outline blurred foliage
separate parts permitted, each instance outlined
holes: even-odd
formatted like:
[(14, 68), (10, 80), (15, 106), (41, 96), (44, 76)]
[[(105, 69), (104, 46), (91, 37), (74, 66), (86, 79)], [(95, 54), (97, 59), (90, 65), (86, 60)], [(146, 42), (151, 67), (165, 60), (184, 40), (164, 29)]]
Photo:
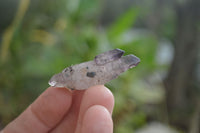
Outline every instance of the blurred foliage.
[[(154, 33), (140, 30), (133, 30), (134, 25), (138, 19), (142, 10), (141, 8), (134, 6), (129, 8), (116, 19), (116, 21), (112, 22), (108, 28), (102, 27), (99, 21), (103, 9), (101, 0), (61, 0), (57, 1), (53, 0), (31, 0), (19, 0), (18, 9), (18, 13), (23, 7), (27, 14), (16, 14), (11, 25), (16, 27), (4, 30), (0, 47), (1, 57), (0, 72), (0, 120), (1, 128), (22, 112), (38, 95), (48, 87), (47, 83), (50, 77), (55, 73), (60, 72), (64, 67), (94, 59), (95, 55), (111, 49), (118, 48), (125, 50), (127, 54), (134, 54), (141, 58), (141, 63), (135, 68), (123, 74), (118, 78), (107, 84), (115, 96), (115, 107), (113, 116), (114, 120), (116, 133), (129, 133), (142, 126), (147, 122), (147, 116), (150, 110), (143, 110), (143, 106), (159, 104), (163, 100), (164, 94), (163, 88), (158, 79), (154, 83), (153, 73), (160, 67), (156, 62), (155, 57), (156, 57), (158, 41)], [(10, 30), (10, 37), (6, 39), (7, 30)], [(3, 41), (7, 41), (7, 48), (3, 49), (4, 45)], [(20, 1), (22, 5), (26, 1), (28, 5), (20, 6)], [(4, 52), (7, 54), (2, 54)]]

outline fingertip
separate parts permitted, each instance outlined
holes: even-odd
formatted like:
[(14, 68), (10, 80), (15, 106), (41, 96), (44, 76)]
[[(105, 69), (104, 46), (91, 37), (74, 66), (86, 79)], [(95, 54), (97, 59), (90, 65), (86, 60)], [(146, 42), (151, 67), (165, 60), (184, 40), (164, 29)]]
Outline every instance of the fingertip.
[(114, 97), (110, 90), (104, 86), (102, 85), (98, 85), (96, 86), (90, 87), (90, 88), (86, 90), (83, 96), (80, 108), (80, 111), (78, 121), (78, 125), (76, 131), (78, 133), (79, 133), (83, 122), (83, 117), (86, 111), (91, 107), (97, 105), (99, 105), (104, 106), (109, 112), (111, 116), (113, 110), (114, 104)]
[(81, 132), (94, 133), (112, 133), (113, 131), (113, 122), (111, 116), (109, 112), (104, 106), (99, 105), (95, 105), (89, 108), (88, 109), (85, 113), (84, 115), (83, 122), (81, 130)]
[[(97, 104), (102, 105), (106, 107), (110, 113), (111, 115), (114, 107), (114, 97), (112, 93), (108, 88), (103, 85), (97, 85), (92, 87), (91, 87), (88, 89), (86, 91), (84, 95), (84, 99), (83, 97), (84, 102), (83, 106), (87, 106), (87, 108), (91, 105)], [(92, 101), (94, 102), (91, 102)]]

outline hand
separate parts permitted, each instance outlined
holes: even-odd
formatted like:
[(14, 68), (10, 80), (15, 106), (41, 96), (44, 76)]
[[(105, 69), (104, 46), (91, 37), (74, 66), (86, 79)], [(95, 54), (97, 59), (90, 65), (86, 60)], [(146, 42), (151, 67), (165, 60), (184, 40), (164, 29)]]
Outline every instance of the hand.
[(111, 116), (114, 104), (114, 99), (112, 93), (105, 87), (101, 85), (98, 85), (83, 91), (71, 91), (65, 88), (50, 87), (37, 98), (34, 103), (33, 103), (18, 117), (4, 128), (3, 133), (48, 133), (46, 132), (55, 133), (113, 133), (113, 124)]

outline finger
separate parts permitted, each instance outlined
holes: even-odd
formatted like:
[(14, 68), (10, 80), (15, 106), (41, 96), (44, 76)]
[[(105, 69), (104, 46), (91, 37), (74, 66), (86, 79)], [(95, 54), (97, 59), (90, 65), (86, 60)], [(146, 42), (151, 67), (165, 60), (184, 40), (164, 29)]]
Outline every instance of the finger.
[(78, 91), (80, 90), (76, 91), (77, 90), (73, 91), (72, 98), (72, 103), (71, 107), (69, 111), (62, 121), (52, 130), (51, 129), (51, 133), (62, 133), (66, 132), (70, 133), (74, 133), (76, 126), (79, 113), (80, 105), (83, 96), (85, 91)]
[[(85, 112), (90, 106), (95, 105), (102, 105), (106, 107), (109, 111), (111, 113), (113, 109), (114, 103), (114, 99), (112, 94), (106, 87), (102, 86), (95, 86), (83, 91), (76, 91), (74, 95), (73, 93), (73, 97), (72, 106), (69, 112), (65, 117), (59, 124), (51, 133), (71, 132), (74, 132), (75, 128), (77, 128), (77, 119), (82, 119), (82, 116), (81, 118), (79, 117), (85, 113), (82, 112)], [(79, 133), (81, 133), (80, 132), (76, 131)], [(79, 130), (80, 131), (80, 127)]]
[(85, 113), (88, 109), (89, 108), (94, 105), (101, 105), (105, 107), (110, 113), (111, 115), (113, 110), (114, 104), (114, 99), (113, 95), (109, 89), (102, 85), (100, 85), (92, 87), (87, 90), (86, 91), (83, 97), (80, 107), (80, 111), (78, 120), (76, 129), (76, 133), (80, 133), (81, 128), (83, 123), (83, 117)]
[(83, 119), (83, 123), (81, 128), (81, 132), (79, 133), (113, 133), (113, 124), (112, 120), (111, 115), (105, 107), (100, 105), (95, 105), (91, 107), (86, 111), (86, 113), (84, 115)]
[(71, 98), (72, 100), (71, 92), (65, 88), (61, 88), (49, 87), (46, 91), (39, 96), (34, 103), (27, 108), (21, 115), (12, 122), (4, 129), (4, 133), (9, 133), (13, 132), (18, 133), (28, 133), (26, 132), (32, 133), (36, 133), (36, 132), (40, 133), (44, 133), (50, 130), (59, 122), (68, 111), (71, 105)]

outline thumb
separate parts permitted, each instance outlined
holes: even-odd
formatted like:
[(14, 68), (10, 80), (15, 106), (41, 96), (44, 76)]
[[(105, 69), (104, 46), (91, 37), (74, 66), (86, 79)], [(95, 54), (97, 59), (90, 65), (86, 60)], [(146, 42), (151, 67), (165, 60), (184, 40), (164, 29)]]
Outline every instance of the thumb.
[(28, 133), (26, 132), (33, 133), (45, 133), (55, 127), (55, 126), (63, 117), (68, 111), (71, 105), (72, 97), (71, 92), (65, 88), (61, 88), (49, 87), (46, 91), (41, 94), (35, 101), (35, 102), (30, 105), (22, 114), (9, 124), (7, 125), (1, 133), (9, 133), (13, 132), (18, 133)]

